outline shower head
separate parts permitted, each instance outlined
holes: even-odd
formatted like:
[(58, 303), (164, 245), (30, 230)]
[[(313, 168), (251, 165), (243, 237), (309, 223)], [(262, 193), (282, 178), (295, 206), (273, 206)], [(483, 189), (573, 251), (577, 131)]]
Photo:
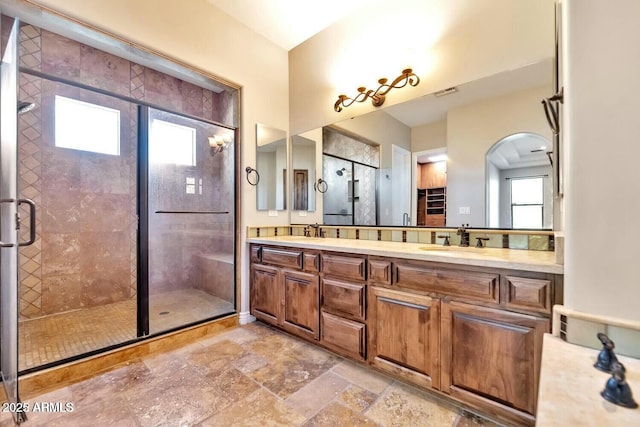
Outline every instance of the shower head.
[(23, 101), (18, 101), (17, 112), (18, 114), (22, 114), (30, 111), (34, 109), (36, 104), (32, 103)]
[(339, 176), (343, 176), (343, 175), (346, 170), (346, 168), (343, 168), (337, 171), (336, 172), (337, 175)]

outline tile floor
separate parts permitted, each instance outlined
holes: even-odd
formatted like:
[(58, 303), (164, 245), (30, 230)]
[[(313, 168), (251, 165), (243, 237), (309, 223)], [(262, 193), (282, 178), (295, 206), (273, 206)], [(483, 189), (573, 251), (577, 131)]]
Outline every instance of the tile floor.
[[(126, 365), (90, 379), (26, 401), (32, 408), (45, 402), (73, 404), (73, 412), (31, 412), (26, 426), (217, 426), (468, 426), (477, 425), (495, 426), (492, 422), (468, 416), (456, 408), (430, 395), (257, 322), (229, 330), (213, 337), (206, 338), (176, 350), (131, 361)], [(2, 413), (0, 427), (13, 425), (8, 413)]]
[[(136, 337), (136, 299), (91, 308), (72, 311), (19, 322), (19, 370), (23, 370), (131, 340)], [(231, 303), (196, 289), (184, 289), (150, 296), (150, 331), (154, 333), (234, 311)]]

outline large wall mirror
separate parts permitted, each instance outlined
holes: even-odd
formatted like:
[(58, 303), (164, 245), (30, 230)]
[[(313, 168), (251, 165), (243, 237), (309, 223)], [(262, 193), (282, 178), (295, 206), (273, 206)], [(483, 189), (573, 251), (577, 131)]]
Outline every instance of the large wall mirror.
[[(552, 77), (553, 61), (549, 59), (459, 85), (442, 93), (424, 96), (334, 124), (332, 127), (346, 130), (353, 138), (379, 145), (380, 157), (376, 180), (370, 191), (377, 191), (377, 223), (355, 221), (355, 225), (417, 225), (420, 210), (428, 207), (418, 203), (420, 195), (429, 195), (429, 184), (422, 184), (420, 163), (430, 162), (420, 154), (432, 152), (446, 153), (446, 167), (434, 168), (445, 171), (437, 183), (445, 195), (442, 223), (449, 228), (465, 224), (478, 228), (533, 228), (515, 224), (511, 221), (513, 205), (507, 198), (489, 198), (488, 171), (487, 155), (498, 142), (505, 139), (516, 145), (523, 144), (519, 154), (537, 154), (539, 165), (530, 167), (548, 168), (552, 137), (540, 101), (552, 93)], [(544, 217), (540, 228), (549, 229), (553, 228), (553, 206), (548, 201), (553, 199), (553, 173), (540, 170), (535, 173), (529, 170), (528, 175), (546, 175), (542, 189)], [(323, 203), (323, 214), (329, 209), (340, 212), (353, 208), (353, 199), (346, 198), (352, 203), (338, 208), (330, 203)], [(394, 209), (399, 200), (410, 200), (410, 208)], [(502, 180), (512, 183), (518, 179), (509, 179), (509, 172), (502, 172)], [(364, 187), (360, 186), (359, 199), (366, 200)], [(405, 160), (408, 150), (411, 155), (411, 163), (408, 168)], [(335, 157), (323, 156), (327, 162), (336, 162)], [(328, 165), (322, 169), (332, 170), (334, 177), (336, 168)], [(341, 160), (352, 161), (348, 152)], [(521, 138), (507, 138), (514, 135), (529, 135)], [(408, 184), (406, 177), (408, 170), (412, 170)]]
[(256, 144), (257, 148), (256, 157), (256, 170), (258, 171), (260, 178), (257, 185), (257, 210), (274, 210), (278, 211), (287, 209), (287, 159), (288, 161), (286, 131), (266, 126), (262, 124), (256, 124)]
[(294, 211), (303, 211), (312, 212), (316, 210), (316, 193), (314, 187), (315, 180), (316, 156), (316, 141), (305, 136), (299, 135), (294, 135), (291, 140), (292, 159), (291, 198), (292, 202), (291, 209)]

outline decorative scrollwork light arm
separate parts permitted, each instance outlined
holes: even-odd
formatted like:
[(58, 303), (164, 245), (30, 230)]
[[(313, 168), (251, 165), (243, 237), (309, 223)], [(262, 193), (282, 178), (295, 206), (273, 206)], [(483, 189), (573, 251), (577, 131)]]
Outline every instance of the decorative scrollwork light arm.
[(351, 105), (355, 102), (363, 102), (368, 99), (372, 99), (372, 104), (377, 107), (384, 104), (386, 95), (391, 89), (404, 87), (408, 84), (415, 87), (419, 84), (420, 80), (418, 76), (414, 73), (411, 68), (408, 68), (403, 70), (401, 75), (394, 79), (391, 84), (387, 84), (388, 78), (382, 78), (378, 80), (379, 86), (375, 91), (371, 89), (367, 90), (366, 87), (358, 87), (358, 93), (354, 98), (350, 98), (346, 95), (343, 94), (339, 95), (337, 100), (334, 105), (334, 110), (337, 112), (341, 112), (343, 108)]

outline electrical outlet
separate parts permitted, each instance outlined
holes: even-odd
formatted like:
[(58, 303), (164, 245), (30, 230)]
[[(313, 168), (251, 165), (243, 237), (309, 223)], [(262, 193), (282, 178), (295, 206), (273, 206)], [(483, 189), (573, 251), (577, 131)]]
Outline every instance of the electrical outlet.
[(470, 207), (466, 206), (468, 207), (460, 207), (459, 210), (459, 214), (462, 215), (470, 215)]

